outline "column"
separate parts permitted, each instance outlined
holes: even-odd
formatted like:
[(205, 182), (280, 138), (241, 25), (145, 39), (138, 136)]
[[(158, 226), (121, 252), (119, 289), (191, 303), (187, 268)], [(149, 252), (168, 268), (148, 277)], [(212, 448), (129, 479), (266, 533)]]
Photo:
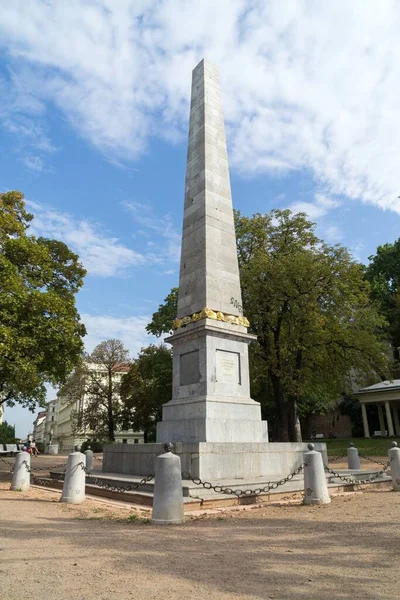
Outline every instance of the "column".
[(382, 437), (386, 437), (386, 429), (384, 419), (383, 407), (381, 404), (377, 404), (378, 408), (379, 424), (381, 432)]
[(391, 413), (390, 404), (387, 400), (385, 403), (386, 415), (388, 426), (388, 433), (389, 437), (394, 437), (394, 433), (392, 417)]
[(364, 403), (361, 403), (362, 416), (363, 422), (364, 432), (364, 436), (365, 438), (369, 438), (370, 436), (368, 424), (367, 414), (366, 411), (366, 407)]
[(393, 408), (394, 420), (394, 424), (395, 432), (396, 436), (400, 436), (400, 428), (399, 413), (398, 411), (399, 409), (397, 404), (395, 404)]

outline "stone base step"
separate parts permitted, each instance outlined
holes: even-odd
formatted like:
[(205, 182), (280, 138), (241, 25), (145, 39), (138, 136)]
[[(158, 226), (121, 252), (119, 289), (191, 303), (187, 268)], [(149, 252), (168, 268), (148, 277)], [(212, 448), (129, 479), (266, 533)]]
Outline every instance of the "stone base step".
[[(271, 497), (286, 496), (290, 494), (302, 495), (304, 487), (304, 476), (300, 474), (295, 476), (289, 481), (272, 490), (256, 495), (236, 496), (234, 492), (238, 490), (253, 490), (262, 488), (273, 482), (262, 479), (236, 480), (221, 480), (211, 483), (215, 486), (233, 489), (232, 494), (222, 494), (187, 480), (182, 481), (184, 501), (187, 504), (198, 502), (209, 502), (227, 505), (234, 503), (247, 504), (256, 502), (257, 497), (264, 501)], [(152, 506), (154, 487), (154, 479), (141, 486), (138, 490), (126, 492), (109, 490), (88, 481), (86, 485), (87, 494), (94, 494), (148, 506)], [(107, 485), (124, 487), (141, 481), (144, 477), (105, 473), (93, 470), (92, 475)], [(341, 469), (336, 471), (341, 475), (355, 479), (366, 479), (377, 474), (376, 470), (365, 470), (353, 471)], [(349, 486), (357, 486), (339, 479), (330, 473), (326, 475), (328, 487)], [(62, 487), (62, 480), (65, 474), (55, 471), (51, 471), (49, 481), (60, 479), (60, 487)], [(373, 483), (391, 481), (391, 477), (382, 476)]]
[[(247, 496), (239, 497), (232, 495), (214, 494), (213, 496), (199, 495), (184, 498), (184, 506), (185, 514), (201, 510), (210, 509), (228, 508), (234, 506), (258, 504), (263, 503), (271, 505), (278, 505), (289, 502), (301, 503), (303, 496), (303, 481), (297, 483), (297, 489), (278, 489), (272, 492), (255, 496)], [(96, 496), (137, 506), (142, 506), (144, 510), (151, 510), (153, 499), (153, 494), (146, 492), (117, 492), (91, 485), (86, 485), (86, 495)], [(391, 489), (391, 479), (387, 477), (375, 480), (372, 484), (357, 484), (342, 482), (334, 482), (328, 483), (330, 497), (344, 492), (363, 491), (374, 489)], [(40, 478), (41, 485), (53, 489), (62, 489), (63, 482), (49, 478)]]

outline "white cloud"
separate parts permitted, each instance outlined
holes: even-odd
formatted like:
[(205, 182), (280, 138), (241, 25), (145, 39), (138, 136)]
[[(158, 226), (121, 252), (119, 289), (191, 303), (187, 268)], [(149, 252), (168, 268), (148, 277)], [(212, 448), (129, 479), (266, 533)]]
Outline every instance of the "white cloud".
[(330, 243), (337, 244), (342, 242), (344, 235), (343, 231), (339, 225), (334, 223), (332, 223), (322, 227), (322, 236), (324, 240)]
[[(18, 78), (11, 74), (9, 83), (0, 76), (0, 94), (2, 99), (0, 105), (0, 123), (4, 130), (13, 137), (13, 143), (10, 147), (11, 150), (21, 155), (20, 160), (31, 171), (40, 172), (44, 171), (44, 160), (36, 153), (54, 153), (57, 149), (51, 141), (42, 122), (41, 116), (46, 111), (43, 103), (34, 97), (30, 93), (24, 86), (23, 78)], [(30, 153), (34, 151), (36, 155), (26, 154), (27, 149)]]
[(331, 210), (340, 206), (340, 201), (330, 198), (325, 195), (321, 194), (315, 194), (315, 201), (314, 203), (306, 201), (299, 201), (292, 204), (288, 207), (293, 213), (297, 213), (302, 212), (306, 213), (310, 219), (318, 219), (324, 216)]
[(121, 243), (118, 238), (112, 237), (105, 233), (99, 224), (82, 219), (76, 219), (65, 213), (27, 201), (28, 208), (34, 209), (35, 217), (29, 230), (35, 235), (62, 240), (78, 254), (84, 266), (88, 271), (90, 275), (105, 276), (114, 276), (124, 274), (128, 269), (145, 264), (148, 258), (144, 255), (135, 251)]
[[(146, 237), (152, 235), (152, 240), (147, 242), (147, 246), (153, 249), (153, 261), (157, 263), (162, 263), (169, 262), (176, 263), (180, 261), (181, 241), (181, 235), (176, 229), (171, 216), (167, 214), (160, 217), (155, 214), (151, 206), (138, 202), (126, 201), (121, 204), (129, 212), (135, 223), (142, 228), (137, 232)], [(167, 274), (174, 273), (170, 269)], [(161, 240), (160, 244), (154, 240)]]
[(306, 169), (330, 195), (345, 195), (400, 213), (397, 144), (400, 134), (400, 72), (399, 3), (394, 0), (355, 0), (351, 2), (258, 0), (205, 0), (195, 3), (179, 0), (73, 0), (67, 2), (26, 0), (22, 3), (1, 0), (0, 46), (7, 49), (12, 69), (10, 77), (1, 84), (8, 92), (1, 97), (14, 98), (2, 118), (8, 115), (44, 119), (45, 106), (49, 103), (59, 109), (81, 136), (115, 161), (133, 159), (145, 151), (150, 135), (176, 140), (186, 131), (191, 70), (203, 55), (220, 66), (232, 165), (246, 174), (264, 171), (275, 173)]
[(26, 155), (21, 158), (21, 162), (30, 170), (34, 172), (41, 173), (44, 169), (44, 163), (42, 159), (38, 156), (28, 155)]
[(92, 351), (96, 345), (107, 339), (120, 339), (129, 350), (132, 357), (136, 356), (142, 347), (148, 346), (150, 343), (154, 342), (154, 338), (148, 335), (145, 329), (146, 325), (150, 322), (152, 316), (139, 316), (117, 317), (104, 315), (100, 316), (96, 316), (82, 313), (81, 318), (86, 327), (88, 334), (85, 338), (85, 347), (88, 352)]

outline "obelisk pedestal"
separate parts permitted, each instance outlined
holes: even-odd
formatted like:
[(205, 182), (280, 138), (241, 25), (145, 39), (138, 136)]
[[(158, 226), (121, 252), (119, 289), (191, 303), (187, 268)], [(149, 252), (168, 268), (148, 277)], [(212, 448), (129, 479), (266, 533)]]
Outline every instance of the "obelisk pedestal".
[(173, 343), (173, 399), (163, 407), (163, 421), (157, 424), (157, 441), (162, 443), (168, 440), (174, 442), (268, 442), (267, 423), (262, 421), (260, 405), (249, 397), (248, 343), (253, 340), (253, 336), (248, 334), (245, 327), (232, 325), (208, 318), (204, 318), (179, 330), (166, 341)]

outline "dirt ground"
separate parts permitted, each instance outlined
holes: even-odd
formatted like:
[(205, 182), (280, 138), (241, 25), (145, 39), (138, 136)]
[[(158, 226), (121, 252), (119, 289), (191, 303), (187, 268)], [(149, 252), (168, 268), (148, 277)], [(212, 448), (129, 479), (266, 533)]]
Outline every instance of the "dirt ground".
[(332, 498), (332, 504), (320, 507), (291, 506), (231, 509), (211, 515), (203, 514), (188, 519), (185, 525), (157, 527), (144, 518), (146, 513), (90, 499), (78, 507), (59, 503), (59, 493), (33, 488), (27, 492), (9, 492), (7, 482), (0, 484), (0, 600), (18, 600), (27, 597), (43, 600), (175, 600), (232, 599), (241, 600), (272, 599), (276, 600), (397, 599), (400, 582), (399, 556), (400, 528), (400, 494), (385, 492), (354, 493)]

